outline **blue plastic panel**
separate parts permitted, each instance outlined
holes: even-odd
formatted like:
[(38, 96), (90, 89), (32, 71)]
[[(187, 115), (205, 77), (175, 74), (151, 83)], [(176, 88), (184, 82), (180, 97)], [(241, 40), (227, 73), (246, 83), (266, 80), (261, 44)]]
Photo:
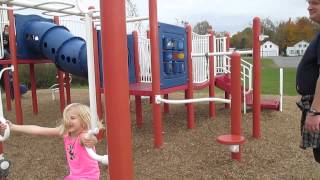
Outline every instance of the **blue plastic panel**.
[(134, 46), (133, 35), (127, 35), (128, 56), (129, 76), (129, 82), (131, 83), (135, 83), (136, 81), (135, 74), (135, 70), (134, 53)]
[(186, 43), (187, 37), (185, 28), (167, 24), (159, 23), (159, 40), (160, 46), (159, 44), (160, 50), (160, 75), (161, 89), (179, 86), (186, 84), (188, 75), (187, 72), (187, 51), (186, 47), (187, 47)]

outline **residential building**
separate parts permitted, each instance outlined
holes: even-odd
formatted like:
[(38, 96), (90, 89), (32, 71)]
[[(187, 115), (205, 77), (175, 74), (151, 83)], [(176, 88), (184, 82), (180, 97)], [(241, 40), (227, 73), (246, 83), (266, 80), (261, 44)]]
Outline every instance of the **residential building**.
[(310, 44), (306, 41), (303, 40), (297, 43), (292, 47), (287, 47), (286, 50), (286, 55), (289, 56), (302, 56), (305, 52), (307, 48), (309, 45)]

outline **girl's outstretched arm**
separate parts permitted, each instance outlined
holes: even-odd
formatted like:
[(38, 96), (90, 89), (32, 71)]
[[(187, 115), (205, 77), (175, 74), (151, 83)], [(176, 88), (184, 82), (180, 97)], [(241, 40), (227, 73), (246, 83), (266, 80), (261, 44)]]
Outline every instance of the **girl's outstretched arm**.
[(53, 128), (43, 127), (35, 125), (18, 125), (8, 122), (11, 131), (14, 131), (27, 134), (33, 135), (50, 136), (60, 136), (60, 132), (58, 127)]

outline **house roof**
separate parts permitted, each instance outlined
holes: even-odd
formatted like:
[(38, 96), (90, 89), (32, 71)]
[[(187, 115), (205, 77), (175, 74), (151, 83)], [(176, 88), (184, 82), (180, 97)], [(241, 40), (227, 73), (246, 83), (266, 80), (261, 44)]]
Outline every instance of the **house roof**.
[(271, 41), (268, 40), (264, 42), (260, 45), (262, 46), (269, 43), (269, 44), (273, 44), (275, 46), (279, 46)]
[(294, 45), (294, 46), (300, 44), (301, 43), (305, 43), (309, 44), (310, 43), (304, 40), (302, 40), (300, 41), (295, 44)]

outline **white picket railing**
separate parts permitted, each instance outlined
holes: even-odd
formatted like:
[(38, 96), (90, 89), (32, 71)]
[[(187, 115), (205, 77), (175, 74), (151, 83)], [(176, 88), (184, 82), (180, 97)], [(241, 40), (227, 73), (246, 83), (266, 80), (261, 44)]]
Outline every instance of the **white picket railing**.
[(59, 24), (68, 28), (70, 32), (71, 33), (75, 36), (81, 37), (82, 38), (86, 40), (86, 35), (85, 22), (78, 16), (68, 16), (64, 17), (60, 17), (59, 22)]
[[(214, 70), (215, 68), (214, 75), (216, 75), (222, 73), (227, 73), (223, 70), (229, 67), (231, 66), (229, 64), (225, 64), (227, 63), (226, 58), (226, 56), (222, 55), (220, 56), (215, 56)], [(214, 41), (214, 52), (226, 52), (227, 50), (226, 46), (227, 48), (226, 42), (227, 38), (226, 37), (222, 37), (216, 38), (215, 36)]]
[(151, 83), (152, 81), (151, 62), (151, 55), (150, 40), (145, 36), (138, 36), (139, 55), (140, 76), (140, 82), (142, 82)]
[[(193, 56), (192, 61), (193, 83), (201, 83), (208, 82), (209, 80), (209, 66), (208, 57), (207, 59), (204, 55), (203, 57), (194, 57)], [(209, 51), (209, 39), (210, 35), (209, 34), (205, 35), (200, 35), (193, 32), (192, 35), (192, 53), (208, 53)]]

